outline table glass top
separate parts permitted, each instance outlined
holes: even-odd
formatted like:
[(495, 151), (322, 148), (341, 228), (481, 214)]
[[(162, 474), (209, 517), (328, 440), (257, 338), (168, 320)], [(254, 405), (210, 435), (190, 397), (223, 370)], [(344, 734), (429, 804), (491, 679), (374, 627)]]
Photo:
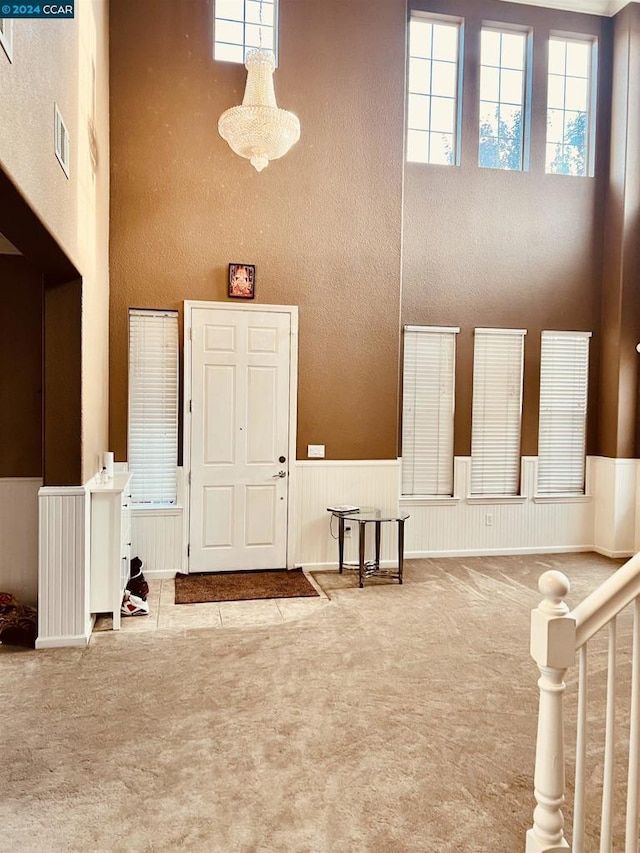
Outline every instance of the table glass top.
[(346, 513), (341, 513), (340, 516), (351, 521), (367, 522), (384, 521), (403, 521), (411, 517), (406, 513), (391, 512), (369, 507), (362, 507), (358, 512)]

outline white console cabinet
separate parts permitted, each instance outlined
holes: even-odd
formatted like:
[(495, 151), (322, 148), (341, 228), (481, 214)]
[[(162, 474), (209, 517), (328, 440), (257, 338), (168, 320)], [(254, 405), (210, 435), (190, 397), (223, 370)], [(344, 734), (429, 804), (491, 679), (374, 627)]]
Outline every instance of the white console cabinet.
[(120, 608), (125, 587), (129, 578), (131, 553), (131, 473), (118, 473), (106, 484), (97, 484), (90, 487), (91, 501), (90, 519), (91, 527), (90, 588), (90, 613), (112, 613), (114, 630), (120, 629), (121, 615)]

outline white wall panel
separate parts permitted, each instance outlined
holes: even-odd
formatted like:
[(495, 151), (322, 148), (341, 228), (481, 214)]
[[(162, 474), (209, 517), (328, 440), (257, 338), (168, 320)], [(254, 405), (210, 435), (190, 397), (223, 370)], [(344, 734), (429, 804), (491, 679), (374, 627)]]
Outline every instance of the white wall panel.
[[(398, 460), (342, 461), (331, 460), (314, 462), (298, 461), (295, 468), (296, 480), (296, 535), (295, 558), (296, 564), (306, 566), (337, 565), (338, 544), (330, 534), (330, 515), (326, 508), (331, 505), (348, 504), (359, 506), (373, 506), (397, 512), (400, 484), (400, 464)], [(396, 525), (383, 525), (381, 560), (395, 562), (397, 543)], [(345, 561), (355, 561), (357, 554), (357, 529), (353, 529), (351, 538), (345, 541)], [(337, 536), (337, 521), (333, 522), (333, 530)]]
[[(594, 496), (592, 500), (534, 501), (538, 459), (526, 456), (522, 461), (522, 501), (499, 503), (486, 499), (481, 503), (466, 500), (470, 481), (469, 458), (457, 457), (454, 462), (455, 490), (456, 499), (416, 502), (401, 502), (400, 507), (411, 515), (405, 527), (405, 552), (408, 557), (447, 555), (553, 552), (597, 549), (607, 554), (624, 555), (640, 549), (640, 478), (636, 477), (638, 461), (587, 458), (587, 491)], [(372, 461), (298, 461), (295, 466), (295, 561), (299, 566), (337, 565), (337, 542), (330, 536), (327, 506), (338, 503), (396, 508), (399, 501), (399, 462), (392, 460)], [(145, 574), (151, 577), (172, 576), (182, 568), (183, 536), (183, 513), (179, 508), (168, 513), (135, 513), (133, 521), (134, 552), (145, 561)], [(383, 560), (395, 561), (396, 531), (383, 530)], [(357, 557), (357, 532), (355, 528), (345, 544), (345, 560), (355, 561)], [(334, 521), (333, 530), (337, 535), (337, 525)]]
[(183, 509), (176, 510), (136, 511), (132, 512), (132, 557), (137, 556), (145, 562), (143, 572), (146, 579), (166, 577), (173, 577), (177, 571), (183, 571), (182, 561), (183, 539)]
[(594, 475), (595, 514), (594, 527), (594, 546), (597, 551), (612, 557), (623, 557), (632, 555), (637, 549), (636, 521), (637, 507), (636, 495), (637, 485), (638, 460), (630, 459), (616, 459), (605, 457), (596, 457)]
[(86, 645), (89, 639), (91, 628), (89, 601), (89, 497), (83, 487), (42, 487), (39, 492), (39, 550), (38, 631), (37, 648)]
[(38, 492), (43, 483), (40, 478), (0, 478), (0, 591), (12, 593), (20, 602), (36, 605), (38, 596)]
[(585, 498), (551, 501), (535, 501), (535, 486), (537, 479), (537, 457), (523, 457), (521, 468), (521, 496), (517, 498), (492, 499), (488, 497), (468, 499), (470, 478), (470, 457), (457, 457), (454, 466), (454, 499), (448, 500), (401, 501), (401, 507), (412, 515), (406, 526), (405, 553), (407, 557), (447, 556), (481, 554), (499, 554), (589, 550), (593, 545), (594, 501)]

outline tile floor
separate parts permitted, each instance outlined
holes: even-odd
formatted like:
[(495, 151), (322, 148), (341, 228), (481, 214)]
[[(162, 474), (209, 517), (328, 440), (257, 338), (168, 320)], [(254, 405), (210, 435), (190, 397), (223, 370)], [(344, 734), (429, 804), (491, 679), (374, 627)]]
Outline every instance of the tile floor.
[[(120, 634), (128, 634), (154, 632), (181, 634), (194, 629), (241, 627), (252, 627), (277, 624), (305, 617), (328, 604), (330, 600), (311, 575), (307, 574), (309, 580), (321, 595), (314, 597), (223, 602), (181, 605), (175, 605), (175, 580), (149, 580), (149, 615), (129, 617), (122, 617)], [(112, 617), (98, 616), (93, 630), (92, 641), (108, 634), (112, 634)]]

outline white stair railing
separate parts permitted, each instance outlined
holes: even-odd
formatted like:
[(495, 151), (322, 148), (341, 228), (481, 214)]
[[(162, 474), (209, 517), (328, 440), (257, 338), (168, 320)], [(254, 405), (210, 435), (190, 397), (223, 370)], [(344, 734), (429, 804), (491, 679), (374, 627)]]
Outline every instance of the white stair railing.
[[(607, 628), (608, 638), (605, 733), (599, 853), (613, 853), (615, 754), (616, 741), (622, 733), (617, 732), (615, 707), (617, 688), (617, 615), (630, 604), (635, 603), (631, 655), (631, 690), (629, 716), (629, 751), (624, 832), (625, 853), (638, 853), (640, 778), (640, 553), (632, 558), (571, 612), (564, 601), (571, 584), (561, 572), (550, 571), (541, 575), (538, 586), (544, 600), (531, 614), (531, 654), (540, 670), (540, 692), (534, 787), (536, 805), (533, 816), (533, 825), (526, 835), (526, 853), (591, 853), (585, 848), (586, 796), (588, 642), (602, 629)], [(575, 662), (576, 651), (579, 655), (576, 737), (575, 785), (572, 840), (571, 847), (565, 837), (562, 810), (566, 795), (563, 703), (565, 673)]]

